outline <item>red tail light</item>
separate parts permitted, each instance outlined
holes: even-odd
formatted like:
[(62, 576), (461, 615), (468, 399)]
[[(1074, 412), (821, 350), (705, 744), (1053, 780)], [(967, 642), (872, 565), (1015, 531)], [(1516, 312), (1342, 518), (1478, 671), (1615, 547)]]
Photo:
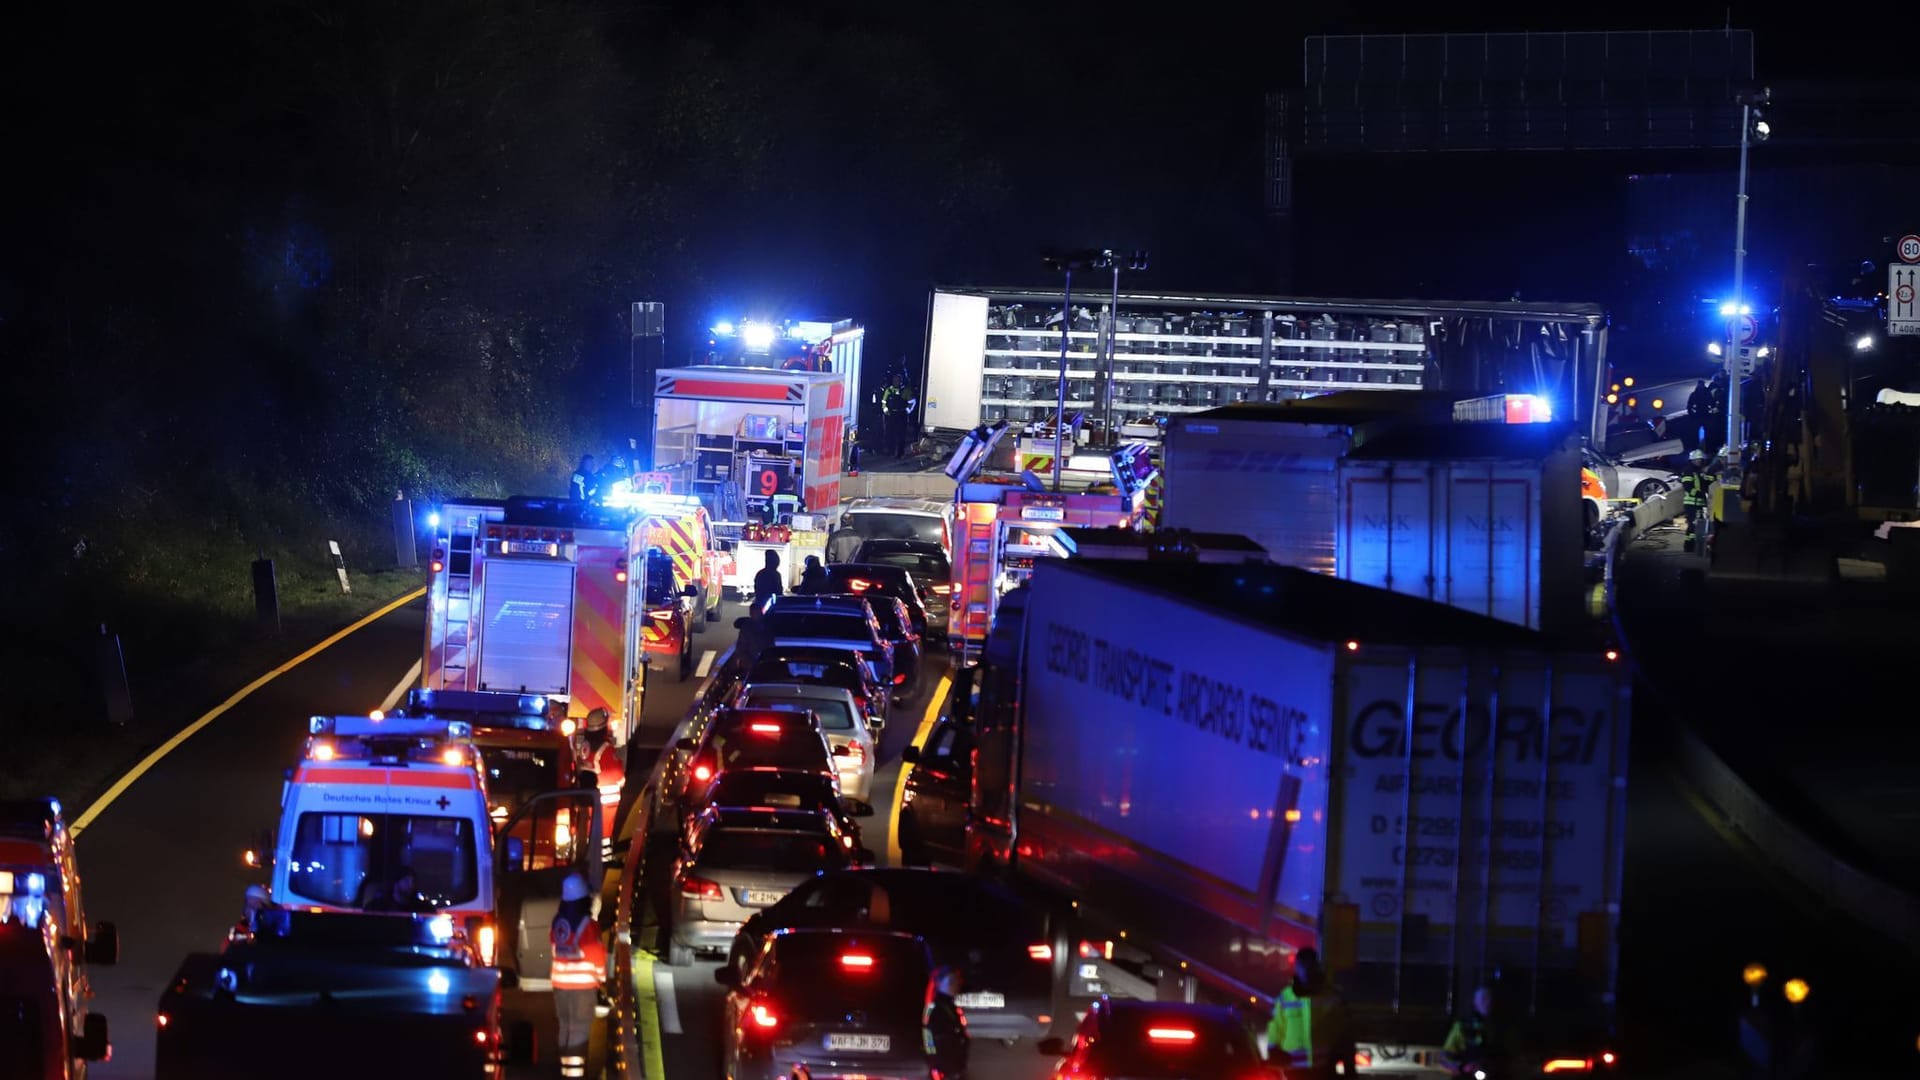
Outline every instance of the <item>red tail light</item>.
[(431, 557), (431, 571), (434, 573), (442, 572), (445, 568), (445, 552), (437, 548), (433, 550)]
[(853, 970), (867, 971), (874, 967), (874, 959), (871, 955), (856, 953), (841, 954), (840, 961), (842, 967)]
[(895, 673), (892, 678), (893, 685), (902, 685), (906, 680), (906, 675), (903, 673)]
[(778, 734), (782, 730), (780, 724), (769, 722), (754, 722), (749, 725), (749, 731), (760, 734)]
[(1593, 1064), (1590, 1059), (1582, 1058), (1558, 1058), (1549, 1060), (1542, 1066), (1542, 1071), (1549, 1074), (1555, 1074), (1565, 1072), (1588, 1072), (1592, 1070)]
[(724, 900), (724, 892), (718, 884), (695, 876), (686, 875), (681, 878), (680, 887), (683, 896), (704, 900)]
[(626, 583), (629, 579), (628, 563), (626, 559), (622, 558), (617, 561), (615, 565), (614, 578), (617, 583)]
[(1100, 941), (1084, 940), (1078, 943), (1077, 951), (1078, 956), (1084, 959), (1112, 959), (1113, 945), (1112, 941)]
[(855, 579), (849, 581), (849, 586), (850, 590), (857, 593), (865, 591), (873, 587), (873, 583), (863, 579)]
[(713, 774), (713, 770), (707, 763), (701, 763), (693, 767), (691, 775), (695, 781), (704, 782), (712, 778)]
[(780, 1020), (777, 1014), (770, 1005), (760, 1002), (756, 1002), (749, 1007), (749, 1016), (752, 1024), (756, 1027), (762, 1029), (773, 1029), (779, 1025)]
[(1053, 950), (1050, 944), (1034, 944), (1028, 946), (1027, 950), (1030, 958), (1039, 961), (1051, 961), (1053, 957)]
[(1193, 1044), (1196, 1040), (1197, 1036), (1195, 1031), (1185, 1028), (1161, 1027), (1153, 1027), (1148, 1030), (1148, 1038), (1150, 1042), (1170, 1044)]
[(1354, 1059), (1356, 1068), (1363, 1068), (1372, 1067), (1371, 1052), (1356, 1050)]
[(856, 741), (844, 744), (846, 752), (845, 756), (851, 758), (857, 764), (864, 762), (866, 755), (866, 749)]

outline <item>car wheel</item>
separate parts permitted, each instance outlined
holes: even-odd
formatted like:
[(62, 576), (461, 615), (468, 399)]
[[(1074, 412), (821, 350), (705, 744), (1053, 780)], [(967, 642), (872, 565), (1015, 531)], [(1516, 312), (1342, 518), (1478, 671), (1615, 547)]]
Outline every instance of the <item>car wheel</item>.
[(668, 962), (671, 967), (684, 967), (691, 966), (694, 961), (694, 953), (693, 949), (678, 942), (670, 942), (668, 952)]
[(1662, 480), (1649, 478), (1635, 488), (1634, 497), (1643, 502), (1656, 498), (1669, 490), (1668, 485)]

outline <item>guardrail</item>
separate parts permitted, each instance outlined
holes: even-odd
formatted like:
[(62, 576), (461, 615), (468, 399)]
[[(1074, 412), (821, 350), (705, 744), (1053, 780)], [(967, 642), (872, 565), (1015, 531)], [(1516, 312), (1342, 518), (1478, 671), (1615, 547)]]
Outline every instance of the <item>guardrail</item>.
[[(1828, 906), (1920, 952), (1920, 898), (1850, 864), (1773, 808), (1702, 739), (1685, 718), (1686, 712), (1655, 689), (1667, 708), (1682, 776), (1716, 812), (1724, 825), (1744, 835), (1772, 864), (1821, 898)], [(1615, 567), (1633, 534), (1672, 519), (1684, 510), (1684, 495), (1675, 489), (1636, 507), (1632, 518), (1609, 533), (1606, 551), (1607, 602), (1614, 629), (1637, 676), (1644, 674), (1614, 602)], [(1648, 680), (1639, 678), (1640, 687), (1652, 686)]]

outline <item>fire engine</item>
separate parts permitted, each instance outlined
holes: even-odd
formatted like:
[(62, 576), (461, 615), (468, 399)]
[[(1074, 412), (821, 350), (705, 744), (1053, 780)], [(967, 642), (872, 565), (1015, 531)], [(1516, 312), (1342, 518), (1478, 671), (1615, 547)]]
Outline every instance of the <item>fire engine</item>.
[[(994, 469), (989, 464), (1009, 428), (1003, 421), (971, 431), (951, 458), (945, 472), (956, 481), (955, 541), (951, 560), (953, 595), (948, 631), (949, 647), (966, 663), (977, 661), (1000, 598), (1031, 575), (1035, 558), (1060, 557), (1062, 548), (1053, 542), (1053, 534), (1064, 527), (1140, 529), (1147, 515), (1149, 490), (1158, 480), (1147, 444), (1127, 442), (1112, 450), (1074, 451), (1055, 489), (1032, 468)], [(1095, 457), (1105, 470), (1094, 468)]]
[[(659, 657), (676, 664), (682, 680), (693, 670), (692, 637), (700, 632), (705, 622), (718, 621), (726, 567), (732, 554), (717, 548), (709, 511), (698, 497), (664, 491), (635, 493), (617, 486), (607, 499), (609, 505), (628, 509), (640, 516), (647, 561), (644, 603), (643, 648), (648, 657)], [(661, 474), (649, 474), (662, 477), (661, 488), (671, 483)]]
[(422, 689), (536, 694), (566, 701), (566, 715), (581, 725), (592, 708), (607, 708), (614, 744), (624, 747), (640, 721), (646, 653), (642, 628), (647, 591), (647, 521), (630, 508), (601, 506), (575, 500), (517, 497), (504, 500), (466, 499), (450, 502), (427, 517), (434, 533)]
[(90, 964), (112, 965), (118, 961), (118, 934), (111, 923), (87, 924), (72, 833), (67, 829), (58, 800), (43, 798), (0, 802), (0, 1003), (25, 1002), (19, 1025), (7, 1024), (8, 1017), (0, 1014), (0, 1034), (18, 1037), (18, 1047), (0, 1037), (0, 1063), (23, 1067), (21, 1075), (35, 1077), (83, 1077), (88, 1061), (107, 1057), (106, 1018), (88, 1011), (93, 992), (87, 972)]

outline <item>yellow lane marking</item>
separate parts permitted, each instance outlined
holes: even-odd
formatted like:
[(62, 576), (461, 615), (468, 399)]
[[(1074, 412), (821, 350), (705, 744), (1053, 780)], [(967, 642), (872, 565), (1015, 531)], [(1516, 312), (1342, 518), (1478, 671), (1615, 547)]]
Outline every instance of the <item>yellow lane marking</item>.
[(644, 1070), (642, 1075), (649, 1078), (660, 1078), (665, 1076), (658, 1000), (654, 977), (655, 956), (643, 950), (635, 949), (632, 970), (641, 1031), (640, 1036)]
[(71, 825), (70, 830), (76, 837), (83, 831), (137, 780), (188, 739), (261, 688), (361, 629), (425, 595), (425, 588), (420, 588), (399, 597), (257, 678), (163, 743), (118, 780)]
[[(902, 853), (899, 844), (899, 818), (907, 783), (914, 766), (902, 761), (889, 818), (887, 854), (890, 865), (901, 865)], [(931, 695), (925, 714), (910, 745), (924, 745), (952, 683), (950, 674), (943, 674)]]

